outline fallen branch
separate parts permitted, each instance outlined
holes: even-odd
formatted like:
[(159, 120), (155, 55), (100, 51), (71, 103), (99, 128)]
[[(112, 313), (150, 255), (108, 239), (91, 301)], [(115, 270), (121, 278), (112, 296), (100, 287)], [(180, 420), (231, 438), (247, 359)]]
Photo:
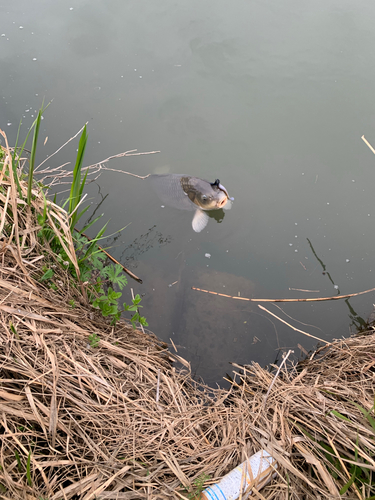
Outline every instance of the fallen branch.
[(260, 305), (258, 305), (259, 308), (265, 311), (280, 321), (288, 326), (294, 330), (304, 334), (305, 335), (320, 341), (324, 343), (328, 344), (329, 342), (322, 339), (318, 337), (314, 336), (295, 327), (288, 323), (284, 320), (280, 318), (276, 315), (264, 307)]
[(245, 301), (256, 302), (310, 302), (314, 302), (345, 299), (361, 295), (375, 291), (375, 288), (355, 293), (343, 295), (339, 295), (327, 297), (311, 298), (306, 298), (274, 299), (267, 299), (249, 298), (237, 296), (233, 296), (203, 289), (192, 287), (193, 290), (195, 290), (223, 297), (228, 298)]

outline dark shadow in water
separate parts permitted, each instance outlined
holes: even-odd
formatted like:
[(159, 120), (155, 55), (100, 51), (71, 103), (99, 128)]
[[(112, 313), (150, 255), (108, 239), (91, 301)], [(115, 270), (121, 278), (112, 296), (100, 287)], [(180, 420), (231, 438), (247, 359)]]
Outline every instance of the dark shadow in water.
[(309, 245), (313, 254), (321, 266), (323, 270), (322, 274), (328, 276), (329, 279), (333, 285), (336, 290), (337, 288), (337, 294), (340, 295), (340, 291), (338, 287), (334, 282), (330, 274), (326, 269), (326, 267), (322, 260), (318, 257), (312, 244), (310, 240), (307, 238)]
[(225, 216), (225, 210), (221, 209), (216, 209), (218, 210), (207, 211), (208, 216), (211, 218), (216, 220), (216, 222), (221, 223), (223, 220)]
[[(347, 306), (349, 310), (349, 317), (351, 321), (350, 326), (354, 327), (357, 333), (362, 331), (368, 328), (368, 321), (366, 321), (360, 316), (356, 313), (349, 301), (351, 299), (347, 299), (344, 301)], [(340, 291), (332, 278), (330, 274), (326, 269), (326, 267), (322, 260), (318, 257), (312, 244), (310, 240), (307, 238), (309, 244), (313, 254), (319, 263), (322, 267), (323, 271), (323, 275), (326, 275), (337, 290), (339, 296), (340, 295)]]

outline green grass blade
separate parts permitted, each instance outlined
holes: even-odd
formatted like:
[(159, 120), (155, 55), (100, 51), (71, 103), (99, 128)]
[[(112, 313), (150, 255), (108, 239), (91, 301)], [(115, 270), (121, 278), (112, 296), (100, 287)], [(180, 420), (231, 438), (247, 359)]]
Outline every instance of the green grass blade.
[(27, 457), (27, 462), (26, 471), (27, 481), (30, 487), (32, 487), (32, 481), (30, 468), (31, 460), (31, 451), (29, 451), (28, 458)]
[[(30, 134), (33, 128), (35, 127), (38, 117), (34, 120), (34, 121), (30, 128), (22, 145), (22, 146), (18, 155), (18, 159), (16, 163), (15, 168), (19, 167), (18, 166), (19, 160), (21, 157), (24, 149), (28, 140)], [(40, 109), (41, 113), (42, 114), (43, 114), (50, 104), (50, 103), (45, 107), (43, 109), (43, 102), (42, 105)]]
[(17, 450), (15, 450), (15, 456), (17, 461), (17, 465), (19, 472), (22, 472), (22, 466), (19, 454)]
[(29, 130), (27, 134), (23, 144), (22, 145), (20, 151), (18, 155), (18, 159), (15, 164), (15, 168), (17, 168), (18, 167), (19, 159), (22, 155), (24, 149), (28, 140), (30, 134), (36, 123), (36, 120), (35, 120)]
[(16, 140), (12, 157), (12, 166), (13, 170), (14, 178), (16, 182), (19, 195), (21, 200), (23, 200), (22, 192), (17, 173), (17, 166), (18, 162), (16, 162), (16, 156), (18, 144), (20, 129), (22, 124), (22, 120), (21, 118), (19, 125), (17, 133)]
[(79, 192), (79, 199), (81, 199), (83, 192), (84, 187), (88, 173), (88, 168), (86, 171), (80, 187)]
[(356, 466), (355, 469), (350, 479), (349, 480), (343, 487), (340, 491), (340, 495), (344, 495), (346, 492), (354, 482), (356, 475)]
[(368, 421), (372, 428), (375, 434), (375, 420), (371, 415), (370, 417), (370, 413), (373, 409), (373, 406), (370, 410), (366, 410), (361, 406), (359, 404), (352, 401), (350, 402), (355, 405), (362, 413)]
[(351, 422), (350, 419), (349, 419), (337, 411), (335, 410), (331, 410), (329, 413), (334, 415), (339, 418), (348, 422)]
[[(79, 203), (81, 198), (82, 193), (84, 184), (86, 180), (87, 172), (82, 182), (81, 181), (81, 171), (88, 137), (85, 125), (80, 138), (76, 161), (76, 163), (73, 172), (73, 179), (70, 193), (69, 202), (69, 213), (72, 214)], [(71, 218), (71, 228), (74, 228), (76, 223), (77, 217), (76, 211)]]
[(104, 215), (102, 214), (101, 214), (92, 221), (85, 226), (84, 227), (83, 229), (78, 232), (81, 234), (87, 230), (88, 229)]
[(104, 233), (108, 224), (108, 221), (104, 226), (98, 233), (96, 237), (90, 241), (90, 244), (87, 249), (84, 256), (79, 262), (82, 262), (89, 257), (94, 250), (97, 243), (97, 241), (99, 241)]
[(15, 144), (13, 154), (13, 161), (15, 161), (18, 145), (19, 136), (20, 130), (22, 123), (22, 118), (21, 118), (18, 129)]
[(88, 209), (89, 211), (90, 205), (89, 205), (86, 207), (80, 212), (79, 213), (76, 218), (75, 223), (76, 225), (84, 213), (86, 213)]
[(27, 201), (28, 205), (32, 204), (31, 203), (31, 195), (33, 179), (34, 168), (36, 151), (39, 133), (41, 117), (42, 115), (42, 107), (38, 113), (35, 124), (33, 139), (30, 159), (29, 166), (28, 184)]

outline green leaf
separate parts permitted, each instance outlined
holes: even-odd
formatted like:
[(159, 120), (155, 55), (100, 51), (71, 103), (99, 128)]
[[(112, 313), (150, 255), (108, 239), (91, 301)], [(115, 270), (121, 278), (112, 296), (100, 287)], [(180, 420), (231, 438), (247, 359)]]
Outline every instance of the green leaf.
[(89, 335), (88, 339), (91, 347), (96, 347), (98, 346), (100, 341), (100, 337), (95, 333), (94, 333), (90, 335)]
[(108, 299), (109, 301), (117, 304), (117, 299), (121, 297), (122, 295), (122, 293), (120, 292), (116, 292), (110, 287), (109, 286), (108, 293)]
[(104, 254), (101, 252), (97, 252), (99, 253), (93, 253), (90, 258), (92, 265), (95, 269), (100, 271), (100, 273), (102, 273), (103, 267)]
[(38, 115), (36, 119), (35, 124), (33, 139), (29, 164), (28, 182), (27, 201), (28, 205), (32, 204), (31, 203), (31, 198), (33, 178), (36, 150), (39, 133), (41, 117), (43, 112), (41, 107), (38, 113)]
[(110, 315), (114, 315), (118, 313), (118, 308), (117, 304), (110, 304), (108, 300), (99, 300), (98, 304), (104, 318)]
[(11, 321), (10, 323), (10, 328), (13, 334), (17, 337), (18, 337), (17, 331), (15, 327)]
[(145, 317), (140, 316), (139, 321), (139, 322), (142, 326), (147, 327), (149, 326), (147, 322)]
[(82, 195), (83, 189), (86, 180), (87, 172), (81, 182), (81, 171), (88, 137), (85, 124), (82, 132), (79, 143), (75, 166), (73, 172), (73, 179), (69, 199), (69, 214), (72, 214), (70, 223), (72, 228), (74, 228), (77, 220), (78, 215), (76, 209), (80, 201)]
[(130, 306), (125, 303), (123, 305), (125, 311), (135, 311), (137, 310), (137, 306), (132, 305)]
[(52, 269), (48, 269), (40, 279), (40, 281), (43, 281), (48, 280), (52, 278), (54, 274), (54, 271)]
[(134, 297), (133, 302), (133, 304), (136, 305), (138, 305), (141, 301), (142, 300), (139, 294), (138, 294)]
[(127, 279), (125, 275), (123, 273), (123, 268), (121, 265), (117, 264), (115, 265), (111, 265), (106, 267), (105, 270), (105, 274), (110, 281), (119, 286), (120, 290), (122, 290), (127, 283)]
[[(86, 251), (84, 257), (79, 261), (81, 262), (88, 258), (95, 249), (97, 246), (97, 241), (101, 238), (105, 231), (108, 224), (108, 221), (104, 226), (98, 233), (96, 237), (90, 241), (88, 249)], [(101, 250), (96, 250), (99, 251)]]
[(350, 419), (349, 419), (337, 411), (336, 410), (332, 410), (329, 412), (327, 412), (332, 414), (339, 418), (348, 422), (351, 422)]

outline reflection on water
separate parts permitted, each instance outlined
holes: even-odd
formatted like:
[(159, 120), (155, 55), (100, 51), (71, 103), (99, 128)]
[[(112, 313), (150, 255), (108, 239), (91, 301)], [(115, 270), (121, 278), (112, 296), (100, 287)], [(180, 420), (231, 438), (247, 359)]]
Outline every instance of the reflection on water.
[(223, 220), (225, 216), (225, 211), (222, 209), (217, 209), (219, 210), (209, 211), (208, 210), (207, 215), (211, 218), (215, 220), (216, 220), (217, 223), (221, 223)]
[[(343, 300), (347, 306), (349, 310), (349, 317), (351, 321), (349, 328), (353, 327), (353, 333), (357, 333), (362, 331), (368, 327), (368, 321), (364, 320), (359, 314), (358, 315), (350, 303), (350, 298)], [(312, 252), (314, 256), (317, 260), (321, 266), (323, 270), (323, 275), (327, 276), (329, 280), (337, 291), (337, 295), (341, 294), (339, 289), (330, 274), (327, 270), (326, 266), (323, 262), (318, 256), (310, 240), (307, 238), (309, 244)]]

